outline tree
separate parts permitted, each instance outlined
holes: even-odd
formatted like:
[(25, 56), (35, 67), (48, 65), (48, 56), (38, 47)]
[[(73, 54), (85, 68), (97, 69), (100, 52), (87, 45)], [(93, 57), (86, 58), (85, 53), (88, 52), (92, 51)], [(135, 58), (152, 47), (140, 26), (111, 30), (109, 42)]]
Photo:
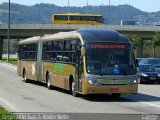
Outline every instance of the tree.
[(156, 45), (160, 45), (160, 32), (156, 32), (154, 36), (153, 34), (152, 42), (153, 48), (153, 57), (155, 57), (155, 53)]
[(142, 39), (143, 38), (141, 38), (137, 35), (132, 35), (131, 37), (131, 41), (133, 45), (137, 46), (141, 45)]
[(142, 57), (143, 55), (143, 42), (142, 38), (137, 35), (132, 35), (131, 37), (131, 41), (133, 45), (141, 48), (139, 52), (139, 50), (136, 52), (140, 53), (138, 55), (138, 57)]

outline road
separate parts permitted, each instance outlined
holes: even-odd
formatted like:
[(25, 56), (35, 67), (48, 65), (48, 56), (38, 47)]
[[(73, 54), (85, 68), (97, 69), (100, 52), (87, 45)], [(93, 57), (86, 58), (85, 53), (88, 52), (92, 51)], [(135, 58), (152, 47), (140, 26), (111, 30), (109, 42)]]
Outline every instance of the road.
[(72, 113), (111, 113), (134, 114), (160, 114), (160, 85), (154, 84), (149, 84), (139, 85), (139, 93), (136, 95), (129, 94), (125, 95), (122, 95), (119, 99), (115, 100), (112, 99), (110, 95), (101, 95), (87, 96), (74, 97), (67, 92), (67, 91), (59, 89), (52, 90), (48, 90), (43, 84), (39, 84), (34, 82), (30, 83), (26, 83), (22, 82), (22, 78), (18, 76), (17, 77), (16, 71), (17, 71), (15, 66), (11, 66), (6, 64), (0, 63), (0, 105), (5, 106), (9, 111), (14, 112), (49, 112)]

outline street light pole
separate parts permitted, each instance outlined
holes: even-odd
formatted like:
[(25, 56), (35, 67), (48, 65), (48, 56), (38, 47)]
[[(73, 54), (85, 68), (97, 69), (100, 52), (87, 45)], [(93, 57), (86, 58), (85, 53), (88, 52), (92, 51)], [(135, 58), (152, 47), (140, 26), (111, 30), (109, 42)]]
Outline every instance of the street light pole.
[(110, 23), (110, 0), (109, 1), (109, 9), (108, 14), (109, 16), (108, 15), (109, 21), (109, 25)]
[(70, 13), (69, 8), (70, 4), (69, 6), (69, 0), (68, 1), (68, 30), (69, 28), (69, 22), (70, 18), (69, 17), (69, 11)]
[(10, 54), (10, 0), (9, 0), (8, 11), (8, 28), (7, 41), (7, 62), (9, 62)]
[(88, 0), (87, 0), (86, 9), (86, 15), (88, 12)]

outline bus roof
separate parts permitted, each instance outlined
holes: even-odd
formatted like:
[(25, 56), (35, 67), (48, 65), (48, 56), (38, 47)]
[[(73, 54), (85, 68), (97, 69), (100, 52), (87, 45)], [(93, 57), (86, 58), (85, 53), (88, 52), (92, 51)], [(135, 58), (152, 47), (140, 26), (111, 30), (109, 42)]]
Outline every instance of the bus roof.
[(19, 42), (19, 44), (28, 44), (37, 42), (40, 38), (40, 36), (33, 36), (35, 37), (31, 37), (26, 39)]
[(130, 43), (129, 39), (125, 36), (121, 34), (116, 31), (107, 29), (80, 29), (80, 30), (68, 32), (62, 32), (55, 34), (45, 37), (42, 38), (43, 41), (50, 40), (58, 40), (62, 39), (62, 40), (70, 38), (78, 38), (80, 39), (82, 44), (89, 42), (93, 42), (96, 41), (103, 42), (101, 41), (106, 42), (106, 41), (111, 42), (119, 42)]
[(71, 13), (67, 14), (54, 14), (52, 15), (62, 16), (60, 15), (66, 16), (64, 15), (69, 16), (67, 15), (72, 16), (103, 16), (100, 14), (86, 14), (74, 13)]
[(107, 29), (81, 29), (79, 30), (67, 32), (60, 32), (55, 34), (43, 36), (43, 37), (38, 36), (29, 38), (19, 42), (21, 43), (19, 44), (27, 44), (37, 42), (40, 38), (43, 41), (60, 40), (68, 39), (73, 38), (73, 39), (78, 38), (80, 39), (82, 46), (84, 43), (93, 42), (115, 42), (120, 43), (118, 42), (125, 43), (130, 43), (130, 40), (125, 36), (116, 31)]
[(98, 41), (103, 42), (101, 41), (105, 42), (107, 41), (110, 42), (119, 42), (130, 43), (130, 40), (125, 36), (116, 31), (107, 29), (81, 29), (76, 31), (82, 36), (83, 40), (85, 40), (85, 42), (91, 42)]
[(44, 37), (41, 38), (43, 42), (44, 41), (57, 40), (71, 39), (71, 38), (75, 39), (79, 38), (81, 42), (81, 44), (85, 44), (84, 43), (80, 34), (75, 31), (72, 31), (68, 32), (59, 32), (59, 33)]

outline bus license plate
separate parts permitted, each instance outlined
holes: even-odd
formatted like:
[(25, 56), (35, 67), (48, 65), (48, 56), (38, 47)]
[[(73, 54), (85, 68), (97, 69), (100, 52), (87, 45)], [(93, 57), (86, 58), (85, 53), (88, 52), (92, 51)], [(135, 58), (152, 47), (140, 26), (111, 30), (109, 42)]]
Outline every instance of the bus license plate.
[(113, 93), (120, 91), (119, 90), (119, 88), (112, 88), (109, 90)]

